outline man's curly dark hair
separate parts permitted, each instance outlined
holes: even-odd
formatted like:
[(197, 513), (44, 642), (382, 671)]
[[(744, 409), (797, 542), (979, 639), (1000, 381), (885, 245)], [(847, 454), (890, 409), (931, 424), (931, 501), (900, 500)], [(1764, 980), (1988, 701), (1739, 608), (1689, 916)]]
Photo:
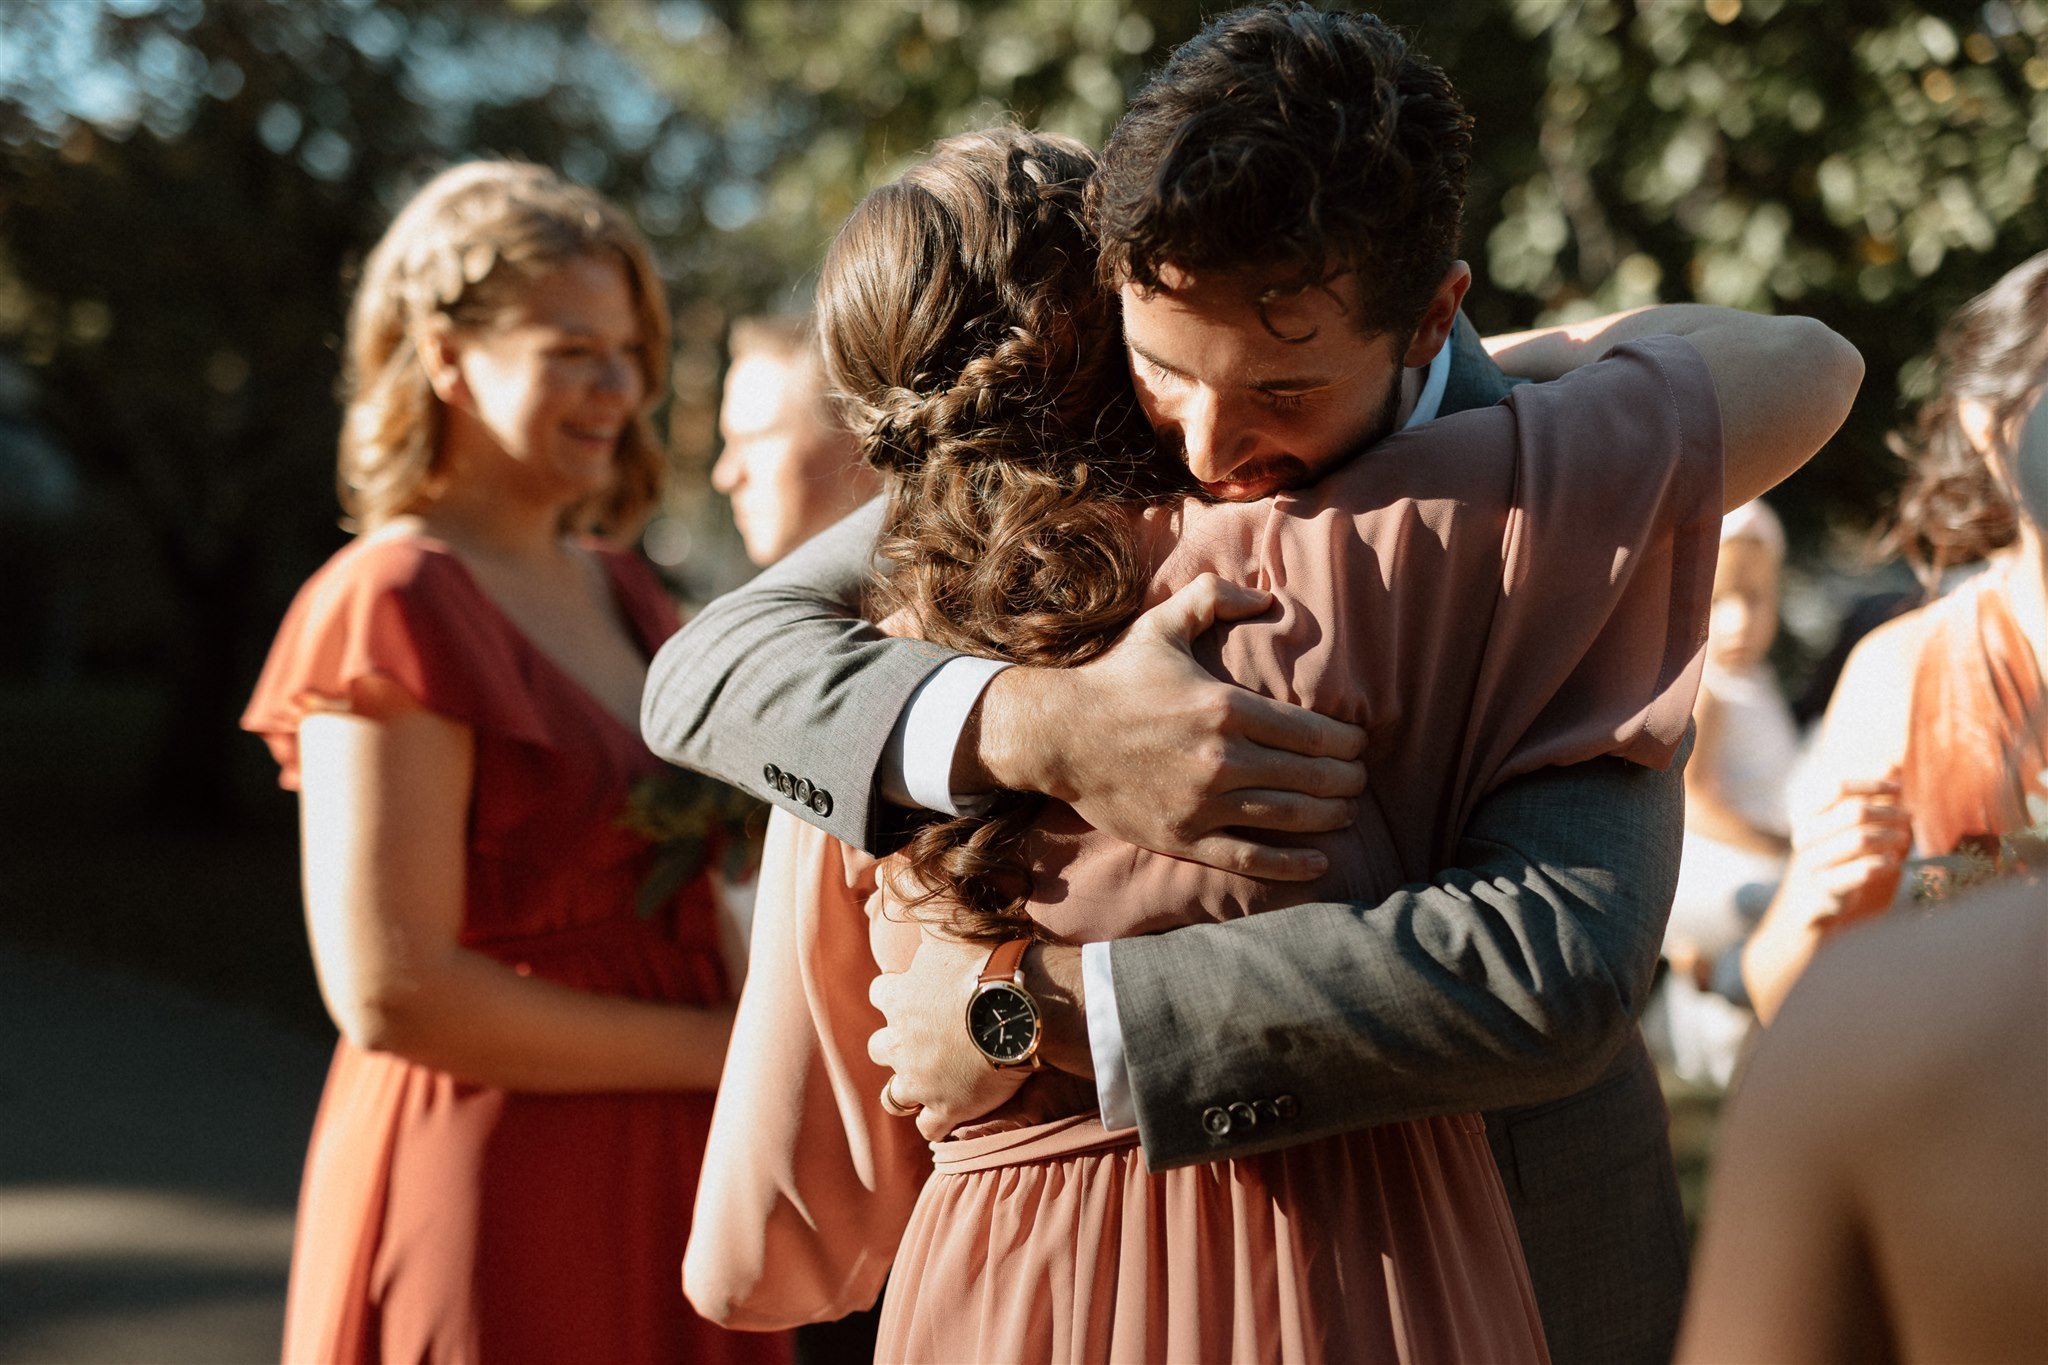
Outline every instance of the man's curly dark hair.
[(1355, 273), (1361, 334), (1410, 336), (1458, 251), (1472, 126), (1444, 73), (1412, 51), (1404, 39), (1371, 14), (1322, 12), (1304, 3), (1276, 3), (1222, 14), (1179, 48), (1139, 95), (1106, 144), (1087, 202), (1106, 287), (1160, 288), (1162, 267), (1227, 272), (1280, 270), (1269, 296)]

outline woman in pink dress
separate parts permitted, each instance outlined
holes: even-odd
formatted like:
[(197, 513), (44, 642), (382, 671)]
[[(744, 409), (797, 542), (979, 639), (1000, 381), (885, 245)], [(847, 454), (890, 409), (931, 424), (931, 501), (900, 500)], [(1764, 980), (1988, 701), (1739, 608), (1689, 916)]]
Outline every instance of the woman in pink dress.
[(1441, 866), (1477, 797), (1506, 776), (1609, 752), (1664, 763), (1683, 733), (1696, 681), (1720, 510), (1720, 428), (1713, 386), (1696, 351), (1676, 338), (1637, 343), (1557, 384), (1522, 388), (1509, 403), (1396, 436), (1304, 489), (1250, 503), (1185, 499), (1136, 407), (1079, 209), (1093, 157), (1066, 139), (1006, 131), (962, 136), (861, 205), (835, 242), (819, 291), (829, 366), (893, 491), (881, 551), (894, 569), (877, 602), (893, 629), (988, 654), (1058, 665), (1090, 657), (1132, 613), (1211, 573), (1272, 590), (1277, 612), (1223, 632), (1207, 662), (1240, 684), (1362, 725), (1369, 782), (1350, 828), (1314, 840), (1330, 861), (1321, 880), (1285, 885), (1232, 876), (1109, 841), (1061, 805), (1024, 803), (933, 828), (881, 865), (780, 814), (772, 821), (749, 979), (721, 1092), (684, 1276), (692, 1301), (713, 1319), (762, 1328), (834, 1316), (872, 1301), (888, 1275), (878, 1356), (887, 1360), (1542, 1360), (1546, 1352), (1512, 1222), (1478, 1116), (1429, 1117), (1208, 1165), (1148, 1173), (1133, 1131), (1105, 1131), (1086, 1082), (1037, 1071), (1005, 1107), (929, 1147), (881, 1099), (889, 1073), (868, 1058), (870, 978), (905, 965), (923, 931), (1078, 943), (1316, 901), (1373, 901)]
[(665, 769), (641, 744), (635, 718), (647, 659), (677, 624), (671, 603), (637, 559), (574, 533), (595, 525), (628, 532), (653, 502), (663, 462), (647, 416), (663, 385), (668, 325), (661, 286), (640, 236), (604, 199), (534, 166), (481, 162), (445, 172), (420, 191), (368, 259), (350, 323), (340, 485), (359, 537), (305, 584), (284, 622), (242, 724), (265, 737), (301, 803), (307, 919), (322, 991), (341, 1033), (304, 1173), (283, 1346), (286, 1361), (768, 1362), (787, 1358), (786, 1338), (732, 1335), (691, 1314), (675, 1285), (734, 994), (705, 874), (636, 914), (656, 848), (623, 822), (633, 787)]

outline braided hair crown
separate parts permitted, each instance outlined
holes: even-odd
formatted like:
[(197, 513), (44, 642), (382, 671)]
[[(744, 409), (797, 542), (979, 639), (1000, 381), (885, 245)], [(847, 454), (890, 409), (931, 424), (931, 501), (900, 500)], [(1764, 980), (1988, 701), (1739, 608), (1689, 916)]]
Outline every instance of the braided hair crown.
[[(878, 615), (910, 620), (926, 640), (983, 656), (1050, 666), (1078, 663), (1102, 651), (1140, 606), (1149, 575), (1136, 549), (1134, 510), (1189, 487), (1178, 461), (1162, 460), (1132, 391), (1112, 299), (1097, 286), (1095, 254), (1082, 220), (1082, 198), (1095, 161), (1083, 144), (1051, 135), (1004, 129), (945, 139), (918, 167), (863, 199), (834, 242), (821, 273), (817, 312), (826, 369), (867, 461), (889, 474), (889, 503), (877, 551), (886, 569), (868, 606)], [(1037, 810), (1034, 800), (1011, 793), (986, 814), (924, 825), (894, 865), (953, 933), (987, 939), (1028, 933), (1029, 864), (1023, 842)]]
[(1115, 352), (1117, 339), (1109, 306), (1092, 285), (1094, 258), (1081, 217), (1082, 194), (1095, 161), (1083, 144), (1058, 136), (996, 129), (947, 139), (902, 179), (871, 194), (856, 210), (827, 256), (819, 292), (820, 327), (828, 373), (869, 462), (891, 473), (911, 473), (932, 460), (974, 460), (998, 445), (1009, 458), (1058, 458), (1058, 437), (1086, 436), (1100, 414), (1082, 411), (1074, 381)]

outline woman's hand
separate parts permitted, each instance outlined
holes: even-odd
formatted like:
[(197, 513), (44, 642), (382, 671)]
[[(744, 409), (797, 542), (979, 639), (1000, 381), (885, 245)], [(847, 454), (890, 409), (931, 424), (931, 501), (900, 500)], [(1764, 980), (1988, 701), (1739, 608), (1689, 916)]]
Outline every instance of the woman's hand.
[(879, 974), (871, 984), (869, 998), (888, 1023), (869, 1038), (869, 1059), (891, 1071), (890, 1092), (899, 1105), (917, 1108), (916, 1124), (925, 1139), (937, 1142), (957, 1127), (1006, 1104), (1032, 1073), (1026, 1068), (995, 1069), (972, 1044), (966, 1025), (966, 1008), (990, 946), (945, 938), (926, 931), (910, 964), (903, 972)]
[(1791, 889), (1804, 915), (1817, 927), (1827, 929), (1884, 911), (1895, 898), (1912, 840), (1910, 817), (1900, 800), (1901, 784), (1896, 768), (1878, 781), (1844, 781), (1833, 799), (1793, 829), (1793, 849), (1783, 886)]
[(1910, 814), (1901, 803), (1899, 773), (1894, 768), (1884, 779), (1843, 781), (1834, 797), (1794, 827), (1792, 856), (1772, 905), (1743, 950), (1743, 978), (1759, 1017), (1768, 1023), (1826, 935), (1845, 925), (1882, 913), (1895, 899), (1912, 841)]

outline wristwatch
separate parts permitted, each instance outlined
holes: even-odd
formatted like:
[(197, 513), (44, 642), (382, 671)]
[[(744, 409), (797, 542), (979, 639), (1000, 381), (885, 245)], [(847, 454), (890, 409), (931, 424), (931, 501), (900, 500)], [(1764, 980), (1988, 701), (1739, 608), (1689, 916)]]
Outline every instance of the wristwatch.
[(1021, 958), (1033, 940), (1017, 939), (1002, 943), (992, 950), (966, 1007), (966, 1027), (975, 1046), (993, 1068), (1039, 1067), (1038, 1051), (1044, 1027), (1036, 1000), (1022, 984)]

